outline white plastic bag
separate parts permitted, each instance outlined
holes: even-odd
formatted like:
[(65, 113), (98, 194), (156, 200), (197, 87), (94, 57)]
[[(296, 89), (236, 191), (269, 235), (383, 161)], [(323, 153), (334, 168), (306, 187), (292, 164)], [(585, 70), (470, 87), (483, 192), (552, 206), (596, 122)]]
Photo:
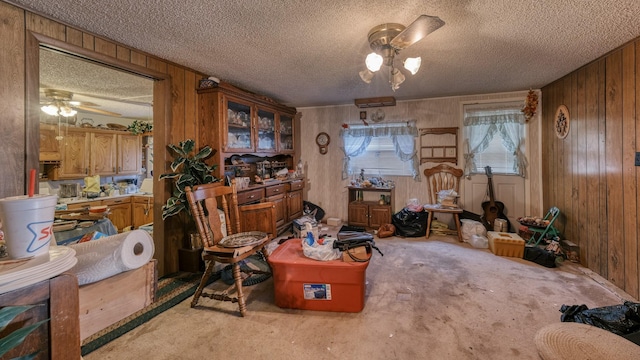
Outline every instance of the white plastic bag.
[(462, 223), (461, 227), (462, 237), (465, 242), (470, 242), (471, 236), (475, 235), (479, 235), (486, 236), (486, 230), (485, 226), (481, 223), (477, 221), (469, 219), (461, 219), (460, 222)]
[(336, 238), (327, 237), (323, 239), (323, 243), (321, 245), (316, 241), (313, 242), (313, 245), (309, 245), (308, 241), (306, 239), (302, 239), (303, 254), (308, 257), (317, 260), (324, 261), (328, 261), (337, 259), (341, 257), (341, 250), (333, 248), (333, 244)]
[(484, 236), (480, 235), (474, 235), (476, 234), (472, 235), (469, 242), (473, 247), (478, 248), (485, 249), (489, 247), (488, 244), (488, 238)]

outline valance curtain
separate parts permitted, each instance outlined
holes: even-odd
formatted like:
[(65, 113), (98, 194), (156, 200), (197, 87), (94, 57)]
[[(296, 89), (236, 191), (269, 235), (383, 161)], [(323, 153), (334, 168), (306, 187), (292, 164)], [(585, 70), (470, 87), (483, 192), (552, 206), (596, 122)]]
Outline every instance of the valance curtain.
[(472, 172), (477, 172), (476, 164), (474, 158), (475, 154), (482, 153), (487, 147), (497, 133), (501, 136), (503, 147), (512, 153), (515, 159), (513, 167), (514, 172), (522, 177), (526, 177), (527, 159), (520, 149), (523, 141), (521, 128), (525, 123), (524, 115), (520, 110), (522, 104), (519, 102), (508, 102), (510, 103), (490, 104), (477, 104), (464, 106), (464, 119), (463, 123), (467, 134), (465, 160), (465, 176), (469, 176)]
[(344, 153), (342, 179), (348, 179), (350, 158), (358, 156), (365, 153), (373, 137), (391, 137), (394, 145), (395, 153), (399, 160), (404, 162), (408, 161), (412, 161), (412, 175), (415, 180), (420, 181), (419, 172), (419, 162), (415, 143), (415, 139), (418, 135), (418, 130), (414, 121), (398, 123), (377, 124), (368, 126), (362, 125), (353, 125), (346, 129), (342, 129), (340, 134), (343, 140), (343, 145), (342, 149)]

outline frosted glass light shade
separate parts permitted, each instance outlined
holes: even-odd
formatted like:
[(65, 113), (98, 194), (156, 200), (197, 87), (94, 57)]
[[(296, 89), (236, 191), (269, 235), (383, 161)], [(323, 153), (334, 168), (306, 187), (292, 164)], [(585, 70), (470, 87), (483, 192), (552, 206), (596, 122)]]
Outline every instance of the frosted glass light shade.
[(367, 69), (360, 71), (359, 74), (362, 80), (366, 83), (370, 83), (374, 75), (374, 73)]
[(379, 55), (374, 52), (368, 54), (365, 61), (366, 66), (371, 72), (375, 72), (379, 70), (382, 66), (383, 60), (382, 56)]
[(405, 78), (405, 77), (398, 69), (394, 68), (391, 72), (391, 76), (390, 80), (391, 86), (393, 91), (397, 90), (402, 83), (404, 82)]
[(41, 107), (41, 110), (47, 114), (53, 116), (58, 115), (58, 107), (54, 105), (47, 105)]
[(420, 67), (421, 63), (421, 57), (417, 57), (413, 58), (407, 58), (404, 62), (404, 68), (411, 72), (412, 75), (415, 75), (418, 71)]
[(60, 115), (64, 116), (65, 117), (69, 117), (73, 116), (77, 114), (77, 111), (65, 106), (60, 108)]

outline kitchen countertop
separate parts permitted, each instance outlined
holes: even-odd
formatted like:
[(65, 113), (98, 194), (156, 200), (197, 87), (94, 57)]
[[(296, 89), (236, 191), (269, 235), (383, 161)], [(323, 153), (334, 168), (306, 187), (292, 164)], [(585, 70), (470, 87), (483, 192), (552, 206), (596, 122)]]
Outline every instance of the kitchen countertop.
[(75, 204), (79, 203), (97, 201), (115, 199), (129, 197), (133, 196), (138, 197), (148, 197), (153, 198), (153, 194), (145, 193), (134, 193), (121, 195), (111, 196), (103, 196), (95, 198), (71, 198), (71, 200), (65, 200), (61, 202), (59, 197), (58, 204)]

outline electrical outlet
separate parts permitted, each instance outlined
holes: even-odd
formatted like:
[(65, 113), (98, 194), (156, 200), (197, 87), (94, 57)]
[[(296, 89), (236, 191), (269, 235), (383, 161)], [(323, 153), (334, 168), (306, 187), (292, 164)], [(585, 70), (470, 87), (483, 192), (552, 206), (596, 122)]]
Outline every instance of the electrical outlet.
[(635, 157), (635, 166), (640, 166), (640, 152), (636, 152)]

